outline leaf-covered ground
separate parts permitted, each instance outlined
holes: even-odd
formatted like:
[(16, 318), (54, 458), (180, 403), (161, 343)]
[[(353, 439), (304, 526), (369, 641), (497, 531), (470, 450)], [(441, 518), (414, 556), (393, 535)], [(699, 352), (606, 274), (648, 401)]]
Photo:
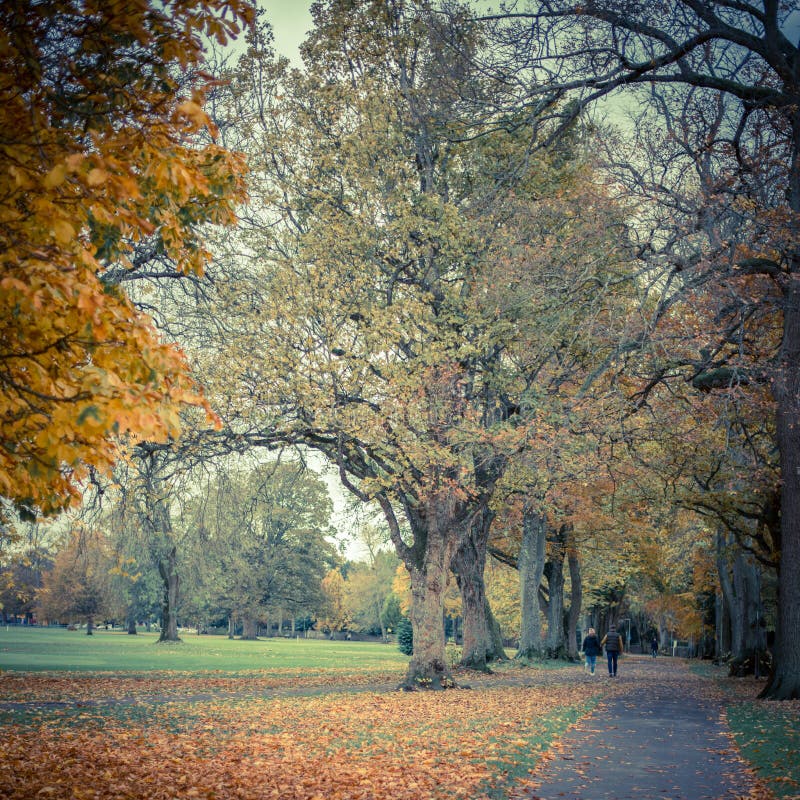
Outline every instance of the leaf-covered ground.
[[(254, 693), (268, 684), (274, 689), (274, 677), (244, 679), (239, 699), (228, 693), (239, 679), (158, 678), (154, 680), (89, 677), (73, 683), (54, 676), (50, 694), (46, 676), (23, 688), (18, 677), (0, 682), (5, 698), (27, 698), (26, 719), (20, 719), (20, 707), (6, 707), (0, 796), (11, 798), (274, 798), (305, 800), (316, 798), (435, 798), (501, 796), (505, 786), (532, 767), (553, 736), (575, 720), (589, 704), (585, 685), (564, 680), (536, 686), (490, 686), (439, 693), (367, 692), (321, 692), (319, 681), (308, 685), (309, 696), (259, 696)], [(121, 699), (135, 686), (149, 701), (96, 704), (88, 701), (111, 690)], [(200, 690), (227, 692), (221, 699), (196, 699)], [(55, 698), (80, 698), (75, 706), (53, 706)]]
[[(618, 681), (585, 675), (578, 666), (561, 670), (505, 669), (490, 677), (458, 676), (473, 688), (436, 693), (405, 693), (391, 690), (400, 675), (378, 671), (343, 674), (322, 670), (300, 677), (296, 671), (238, 674), (155, 673), (132, 675), (7, 674), (0, 676), (0, 721), (3, 731), (3, 754), (0, 760), (0, 797), (12, 800), (39, 798), (111, 800), (184, 798), (314, 800), (492, 798), (522, 797), (536, 763), (565, 729), (605, 700), (632, 691), (644, 678), (637, 674), (635, 659), (627, 659)], [(756, 685), (735, 684), (734, 689), (714, 678), (683, 672), (696, 689), (725, 701), (732, 724), (739, 708), (742, 714), (767, 713), (770, 718), (751, 727), (763, 732), (782, 714), (782, 724), (797, 729), (797, 704), (752, 704)], [(784, 738), (785, 749), (773, 755), (782, 779), (790, 774), (792, 755), (797, 763), (797, 739)]]

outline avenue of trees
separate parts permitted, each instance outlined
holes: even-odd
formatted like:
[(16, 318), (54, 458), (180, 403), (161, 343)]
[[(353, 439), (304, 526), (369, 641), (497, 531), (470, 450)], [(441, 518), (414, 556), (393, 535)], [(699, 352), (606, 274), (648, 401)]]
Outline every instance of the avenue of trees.
[[(243, 2), (159, 4), (129, 14), (64, 0), (44, 7), (20, 0), (2, 8), (4, 170), (0, 171), (2, 355), (0, 371), (3, 604), (39, 601), (49, 613), (104, 614), (129, 621), (158, 615), (162, 640), (176, 639), (179, 611), (201, 625), (222, 617), (254, 637), (260, 624), (311, 617), (328, 630), (394, 628), (405, 609), (414, 634), (406, 687), (452, 686), (443, 620), (459, 618), (465, 667), (480, 669), (505, 656), (504, 638), (519, 641), (518, 658), (576, 657), (578, 629), (627, 620), (628, 630), (689, 639), (740, 673), (770, 667), (765, 698), (800, 697), (800, 376), (800, 302), (797, 222), (800, 205), (798, 3), (670, 0), (655, 7), (630, 1), (519, 0), (490, 15), (451, 0), (326, 0), (312, 4), (313, 26), (296, 67), (273, 53), (268, 15)], [(327, 486), (301, 465), (321, 457), (352, 499), (379, 516), (392, 553), (372, 542), (368, 561), (351, 569), (335, 552)], [(46, 551), (30, 544), (35, 518), (79, 505), (38, 586), (26, 570)], [(223, 49), (242, 30), (240, 48)]]

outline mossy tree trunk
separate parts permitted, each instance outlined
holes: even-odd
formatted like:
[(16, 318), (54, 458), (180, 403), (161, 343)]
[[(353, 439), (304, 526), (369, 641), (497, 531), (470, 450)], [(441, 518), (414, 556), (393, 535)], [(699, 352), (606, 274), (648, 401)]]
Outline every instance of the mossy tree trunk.
[(455, 551), (451, 564), (452, 570), (456, 576), (462, 600), (463, 632), (461, 666), (480, 671), (488, 671), (488, 664), (500, 655), (496, 652), (488, 614), (488, 601), (485, 590), (484, 573), (486, 562), (488, 535), (493, 515), (488, 508), (482, 508), (480, 513), (476, 514)]
[(445, 655), (444, 614), (444, 600), (449, 568), (456, 547), (464, 516), (464, 506), (449, 491), (440, 491), (418, 506), (406, 508), (406, 514), (412, 529), (413, 541), (410, 545), (403, 539), (392, 506), (386, 498), (378, 498), (390, 527), (393, 542), (410, 575), (412, 601), (409, 615), (413, 633), (413, 653), (404, 679), (399, 688), (407, 690), (451, 688), (455, 686)]
[(539, 593), (544, 570), (546, 549), (546, 517), (533, 504), (526, 504), (523, 510), (523, 526), (521, 546), (517, 562), (520, 582), (521, 620), (520, 640), (516, 658), (526, 660), (541, 658), (543, 654), (543, 648), (540, 615), (540, 602)]

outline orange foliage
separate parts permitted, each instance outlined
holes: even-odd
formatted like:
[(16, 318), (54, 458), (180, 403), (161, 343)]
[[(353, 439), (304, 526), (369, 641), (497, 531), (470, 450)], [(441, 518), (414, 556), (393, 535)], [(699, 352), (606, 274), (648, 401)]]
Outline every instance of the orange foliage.
[(161, 342), (151, 319), (137, 310), (119, 286), (121, 280), (148, 260), (177, 274), (200, 271), (208, 257), (197, 228), (203, 222), (233, 223), (232, 203), (243, 196), (242, 161), (214, 144), (199, 145), (198, 134), (214, 132), (203, 109), (203, 86), (186, 71), (201, 62), (203, 33), (225, 42), (253, 12), (244, 0), (136, 3), (10, 0), (0, 9), (0, 127), (4, 132), (0, 161), (0, 335), (4, 347), (0, 376), (0, 494), (50, 512), (70, 501), (89, 464), (104, 470), (115, 460), (114, 438), (127, 432), (162, 439), (178, 431), (177, 403), (203, 404), (193, 388), (183, 354), (174, 346)]

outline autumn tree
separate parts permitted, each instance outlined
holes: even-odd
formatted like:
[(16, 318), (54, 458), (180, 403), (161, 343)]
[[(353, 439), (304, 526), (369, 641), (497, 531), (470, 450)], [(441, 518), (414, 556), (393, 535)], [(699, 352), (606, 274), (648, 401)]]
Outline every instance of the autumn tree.
[[(715, 289), (748, 283), (720, 329), (709, 330), (709, 345), (694, 367), (707, 390), (758, 383), (768, 387), (774, 403), (775, 440), (780, 459), (780, 536), (779, 612), (774, 671), (763, 695), (776, 700), (800, 696), (800, 644), (795, 633), (800, 627), (798, 592), (800, 568), (800, 470), (798, 466), (800, 351), (798, 216), (800, 209), (800, 120), (798, 113), (798, 48), (788, 35), (796, 4), (766, 0), (762, 3), (673, 0), (654, 8), (635, 3), (577, 2), (538, 2), (529, 10), (501, 18), (501, 39), (533, 47), (531, 63), (542, 89), (551, 98), (573, 92), (577, 100), (572, 113), (620, 88), (656, 87), (661, 123), (672, 132), (686, 122), (707, 130), (684, 155), (691, 164), (723, 163), (715, 193), (717, 208), (705, 208), (692, 232), (707, 236), (701, 248), (692, 247), (692, 239), (652, 237), (642, 255), (653, 245), (661, 264), (660, 291), (712, 281)], [(744, 333), (753, 315), (772, 318), (778, 333), (771, 347), (762, 352), (763, 339), (752, 350)], [(723, 211), (734, 224), (723, 238), (715, 239), (705, 222)], [(674, 166), (664, 177), (667, 187), (676, 174)]]
[[(262, 153), (266, 207), (256, 246), (261, 256), (257, 325), (249, 337), (261, 355), (254, 370), (249, 351), (229, 359), (277, 412), (282, 437), (321, 449), (338, 467), (346, 485), (362, 498), (376, 500), (386, 515), (395, 547), (408, 565), (414, 586), (415, 656), (408, 674), (409, 685), (448, 684), (441, 625), (444, 579), (459, 532), (495, 478), (489, 468), (475, 485), (474, 448), (483, 447), (491, 463), (493, 433), (479, 424), (460, 445), (453, 441), (454, 431), (479, 393), (467, 384), (484, 354), (493, 350), (483, 320), (476, 319), (475, 335), (464, 338), (466, 270), (472, 269), (475, 240), (463, 224), (456, 205), (448, 202), (442, 167), (451, 162), (438, 149), (457, 149), (446, 137), (448, 98), (438, 88), (437, 69), (419, 9), (397, 17), (376, 3), (364, 3), (350, 16), (333, 4), (315, 6), (317, 30), (307, 44), (308, 74), (287, 77), (280, 105), (254, 119)], [(500, 426), (508, 415), (501, 397), (495, 416)], [(408, 519), (411, 540), (404, 538), (398, 516)], [(348, 65), (347, 51), (353, 46), (364, 54)], [(417, 94), (428, 109), (416, 106)], [(269, 222), (276, 214), (285, 224)]]
[(0, 449), (0, 493), (31, 509), (54, 512), (76, 497), (91, 467), (107, 472), (116, 459), (115, 440), (128, 433), (161, 440), (178, 431), (177, 404), (201, 404), (180, 349), (161, 340), (148, 315), (135, 309), (121, 285), (142, 258), (168, 261), (177, 273), (198, 273), (209, 255), (199, 231), (203, 223), (229, 224), (234, 221), (233, 204), (242, 197), (242, 160), (213, 143), (199, 147), (196, 134), (211, 127), (203, 107), (205, 80), (199, 70), (206, 35), (226, 43), (252, 15), (246, 1), (126, 4), (63, 1), (43, 4), (17, 0), (3, 4), (0, 14), (0, 117), (4, 134), (0, 183), (3, 257), (0, 266), (0, 336), (4, 343), (0, 383), (2, 442)]
[(37, 592), (42, 586), (43, 573), (52, 567), (52, 558), (55, 551), (55, 538), (46, 525), (38, 522), (26, 522), (15, 516), (12, 509), (8, 509), (5, 523), (6, 529), (13, 528), (13, 537), (9, 534), (9, 539), (13, 538), (13, 544), (9, 547), (4, 548), (0, 554), (0, 612), (3, 622), (7, 622), (10, 616), (31, 620), (35, 613)]
[(382, 550), (376, 552), (368, 562), (356, 562), (348, 571), (345, 587), (347, 605), (350, 611), (351, 629), (369, 632), (380, 632), (383, 639), (387, 640), (387, 602), (392, 594), (392, 583), (398, 565), (397, 558), (393, 553)]
[(96, 525), (104, 530), (108, 539), (113, 563), (111, 569), (111, 589), (119, 615), (124, 622), (128, 634), (137, 635), (137, 622), (144, 621), (149, 625), (150, 621), (160, 615), (160, 602), (162, 583), (161, 577), (140, 535), (140, 522), (138, 517), (124, 501), (124, 496), (109, 489), (109, 495), (113, 495), (113, 499), (102, 503), (96, 499), (98, 509), (92, 509), (92, 500), (85, 495), (84, 500), (85, 514), (90, 518), (96, 518)]
[[(396, 551), (411, 573), (415, 651), (406, 680), (410, 686), (449, 684), (441, 625), (447, 570), (454, 567), (464, 588), (465, 629), (476, 641), (466, 651), (472, 666), (483, 669), (492, 650), (483, 583), (488, 502), (509, 458), (523, 446), (521, 400), (544, 362), (557, 371), (553, 344), (573, 343), (575, 317), (565, 314), (554, 324), (558, 308), (573, 307), (577, 292), (599, 297), (608, 281), (591, 273), (604, 262), (590, 242), (600, 229), (600, 211), (583, 160), (562, 149), (526, 162), (527, 139), (511, 136), (500, 123), (494, 137), (474, 139), (462, 116), (461, 88), (490, 93), (480, 77), (445, 58), (447, 36), (461, 37), (466, 48), (474, 46), (469, 28), (441, 28), (422, 4), (327, 3), (314, 6), (316, 27), (305, 46), (306, 70), (280, 78), (280, 69), (251, 50), (232, 79), (235, 118), (250, 134), (251, 197), (242, 247), (253, 255), (250, 270), (229, 305), (242, 325), (226, 353), (225, 364), (242, 380), (224, 385), (230, 406), (254, 410), (245, 430), (256, 420), (275, 436), (319, 449), (336, 465), (348, 490), (382, 507)], [(560, 259), (553, 257), (557, 243), (582, 243)], [(578, 186), (589, 186), (581, 201), (576, 198)]]
[(318, 623), (321, 629), (329, 633), (331, 639), (335, 638), (337, 631), (341, 631), (347, 628), (351, 619), (347, 601), (345, 582), (341, 572), (337, 567), (329, 571), (322, 580), (321, 586), (324, 599), (318, 615)]
[(136, 549), (139, 558), (160, 577), (160, 611), (161, 625), (159, 641), (178, 642), (178, 612), (182, 578), (182, 566), (190, 540), (188, 532), (178, 524), (184, 503), (194, 489), (192, 467), (196, 465), (175, 443), (140, 442), (132, 452), (131, 456), (118, 464), (115, 471), (116, 485), (114, 514), (123, 522), (115, 528), (118, 534), (117, 547), (122, 552)]
[(55, 556), (52, 569), (45, 573), (42, 588), (38, 591), (37, 602), (40, 615), (47, 620), (66, 621), (85, 619), (88, 635), (92, 635), (96, 618), (107, 613), (111, 609), (110, 574), (113, 564), (107, 542), (102, 534), (84, 530), (79, 527), (71, 532), (65, 545)]
[[(732, 386), (725, 392), (699, 392), (685, 381), (666, 388), (655, 387), (648, 392), (648, 415), (631, 418), (626, 425), (630, 458), (627, 464), (618, 461), (611, 470), (619, 480), (631, 480), (635, 469), (639, 474), (638, 482), (651, 505), (647, 515), (655, 524), (644, 526), (663, 540), (659, 542), (643, 536), (636, 558), (643, 567), (642, 574), (670, 608), (670, 615), (675, 616), (674, 586), (681, 584), (670, 575), (674, 563), (686, 564), (688, 549), (670, 540), (677, 534), (678, 543), (687, 522), (677, 525), (670, 521), (681, 508), (681, 519), (694, 518), (691, 529), (704, 531), (700, 539), (709, 553), (716, 551), (717, 579), (725, 611), (718, 623), (728, 631), (725, 653), (731, 653), (737, 672), (745, 662), (754, 668), (753, 653), (765, 651), (760, 589), (761, 575), (773, 573), (778, 566), (777, 539), (777, 463), (770, 415), (764, 413), (763, 391)], [(687, 341), (685, 319), (681, 339)], [(665, 499), (671, 506), (671, 511), (664, 511)], [(698, 300), (696, 310), (704, 307)]]

